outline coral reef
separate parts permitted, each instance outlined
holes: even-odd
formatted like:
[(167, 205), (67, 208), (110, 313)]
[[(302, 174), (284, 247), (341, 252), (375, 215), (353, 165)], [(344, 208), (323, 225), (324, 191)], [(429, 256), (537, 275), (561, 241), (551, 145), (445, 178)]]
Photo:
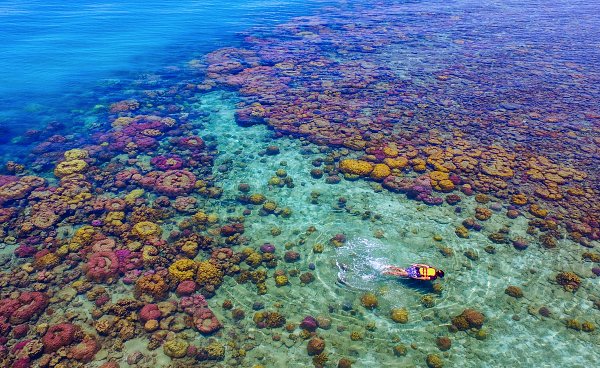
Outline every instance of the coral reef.
[(562, 286), (567, 291), (573, 292), (577, 291), (581, 283), (581, 278), (572, 272), (561, 272), (556, 275), (555, 279), (558, 284)]
[(451, 322), (453, 327), (460, 331), (463, 331), (472, 328), (477, 329), (481, 329), (485, 320), (485, 318), (483, 314), (473, 309), (465, 309), (461, 314), (456, 316), (452, 318)]

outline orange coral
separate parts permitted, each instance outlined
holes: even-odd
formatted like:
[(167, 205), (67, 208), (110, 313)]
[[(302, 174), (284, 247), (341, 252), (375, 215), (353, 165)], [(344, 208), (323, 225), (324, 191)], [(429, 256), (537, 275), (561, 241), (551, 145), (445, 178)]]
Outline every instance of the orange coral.
[(367, 161), (351, 159), (345, 159), (340, 161), (339, 166), (340, 170), (344, 173), (353, 175), (366, 176), (370, 174), (374, 169), (374, 165)]
[(156, 224), (149, 221), (143, 221), (134, 225), (132, 229), (132, 234), (143, 239), (153, 237), (160, 236), (163, 230)]
[(209, 261), (203, 261), (198, 263), (196, 280), (200, 286), (204, 286), (209, 285), (215, 287), (221, 284), (223, 280), (223, 273), (219, 268)]
[(409, 160), (404, 157), (400, 157), (392, 158), (388, 157), (383, 160), (384, 163), (392, 169), (402, 169), (408, 165), (408, 161)]
[(527, 204), (528, 202), (527, 196), (525, 194), (519, 193), (521, 194), (516, 194), (511, 197), (510, 202), (512, 204), (521, 206)]
[(384, 179), (390, 175), (391, 174), (391, 170), (390, 169), (387, 165), (383, 164), (378, 164), (374, 165), (370, 175), (371, 178), (379, 181)]
[(158, 274), (151, 274), (142, 276), (137, 280), (135, 286), (135, 290), (137, 297), (143, 295), (147, 295), (153, 298), (157, 299), (161, 299), (165, 297), (168, 290), (168, 286), (163, 277)]
[(179, 281), (189, 280), (193, 279), (196, 273), (197, 269), (197, 265), (193, 260), (185, 258), (186, 259), (180, 259), (176, 261), (169, 266), (169, 275)]

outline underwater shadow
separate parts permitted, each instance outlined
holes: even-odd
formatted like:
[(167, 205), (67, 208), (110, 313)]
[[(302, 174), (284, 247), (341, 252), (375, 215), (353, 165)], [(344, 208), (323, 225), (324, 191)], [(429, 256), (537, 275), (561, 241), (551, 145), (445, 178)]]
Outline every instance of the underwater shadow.
[(398, 283), (403, 285), (402, 286), (408, 287), (412, 289), (416, 290), (425, 294), (430, 293), (434, 293), (433, 282), (431, 281), (416, 280), (408, 278), (399, 278), (395, 281)]

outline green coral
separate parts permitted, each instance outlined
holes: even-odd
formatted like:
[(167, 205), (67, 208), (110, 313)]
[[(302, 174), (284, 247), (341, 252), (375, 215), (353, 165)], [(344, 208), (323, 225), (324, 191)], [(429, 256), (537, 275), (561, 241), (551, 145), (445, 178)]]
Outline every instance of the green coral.
[(442, 368), (443, 366), (443, 362), (441, 358), (437, 355), (435, 354), (429, 354), (426, 359), (426, 363), (429, 368)]
[(225, 356), (225, 347), (221, 344), (217, 342), (213, 342), (206, 346), (205, 350), (207, 354), (207, 358), (210, 360), (223, 360)]
[(405, 356), (407, 353), (407, 349), (405, 345), (402, 344), (394, 346), (393, 351), (395, 356)]
[(172, 358), (183, 358), (186, 354), (189, 343), (183, 339), (175, 338), (164, 343), (163, 347), (164, 353), (168, 356)]
[(287, 285), (289, 282), (288, 277), (285, 275), (278, 275), (276, 276), (275, 277), (275, 283), (277, 287), (281, 287)]

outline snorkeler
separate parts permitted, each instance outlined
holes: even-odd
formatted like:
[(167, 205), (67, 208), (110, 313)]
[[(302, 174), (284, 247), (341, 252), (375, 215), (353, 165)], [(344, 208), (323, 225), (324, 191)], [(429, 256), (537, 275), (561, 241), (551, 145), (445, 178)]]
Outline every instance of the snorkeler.
[(432, 281), (438, 278), (438, 277), (443, 278), (445, 273), (440, 269), (436, 269), (428, 265), (422, 264), (414, 264), (407, 268), (402, 268), (394, 266), (386, 266), (386, 269), (383, 274), (409, 278), (417, 280)]

